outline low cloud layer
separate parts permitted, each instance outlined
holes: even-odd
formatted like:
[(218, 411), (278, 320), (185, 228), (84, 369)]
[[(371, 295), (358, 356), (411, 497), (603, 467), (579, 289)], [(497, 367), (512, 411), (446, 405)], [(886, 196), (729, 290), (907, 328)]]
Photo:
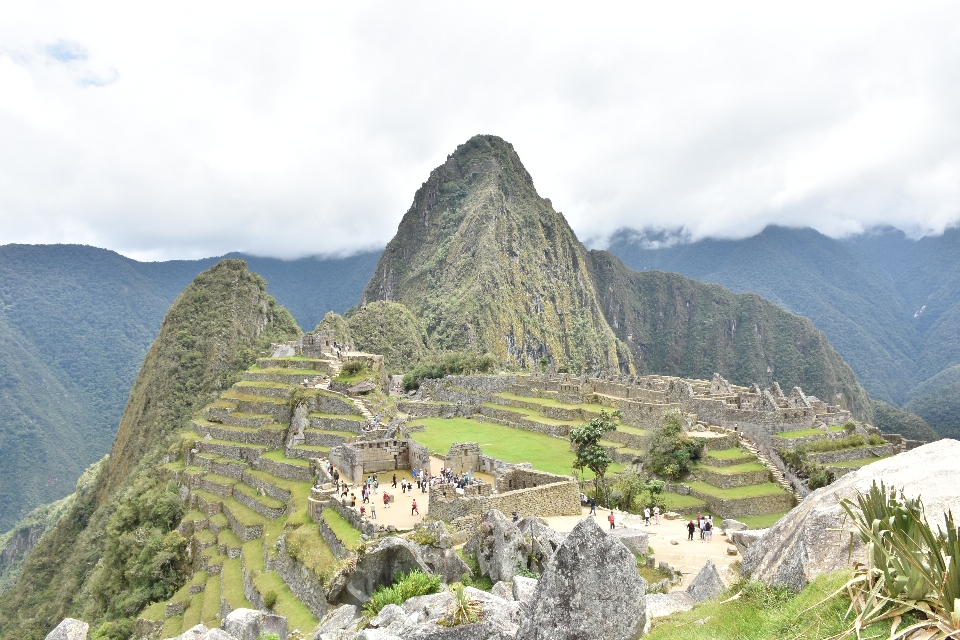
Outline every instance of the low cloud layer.
[(423, 180), (455, 147), (476, 133), (498, 134), (513, 143), (544, 196), (565, 214), (581, 238), (597, 243), (621, 227), (678, 230), (685, 237), (745, 237), (772, 223), (810, 227), (837, 237), (888, 223), (915, 236), (937, 232), (960, 221), (960, 10), (955, 3), (904, 4), (660, 3), (360, 3), (354, 8), (325, 3), (118, 3), (6, 3), (0, 15), (0, 243), (86, 242), (142, 259), (193, 258), (238, 250), (269, 256), (341, 255), (387, 243)]

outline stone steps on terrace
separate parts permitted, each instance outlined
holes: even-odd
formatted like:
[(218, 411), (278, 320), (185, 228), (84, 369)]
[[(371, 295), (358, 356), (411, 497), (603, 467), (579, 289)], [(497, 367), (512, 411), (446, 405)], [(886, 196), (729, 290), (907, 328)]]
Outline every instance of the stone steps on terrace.
[(287, 435), (288, 425), (276, 423), (272, 423), (255, 428), (229, 425), (197, 419), (192, 424), (195, 431), (202, 437), (209, 435), (215, 440), (219, 440), (247, 444), (263, 445), (273, 449), (282, 447)]
[(303, 444), (322, 446), (329, 448), (344, 443), (349, 439), (354, 437), (358, 434), (351, 432), (310, 428), (303, 431), (304, 439)]
[(758, 461), (769, 469), (772, 475), (774, 481), (795, 497), (798, 504), (804, 499), (800, 492), (794, 489), (784, 475), (776, 465), (759, 451), (754, 444), (746, 440), (741, 440), (741, 446), (756, 457)]
[(293, 396), (298, 386), (291, 384), (275, 382), (257, 382), (246, 380), (242, 380), (231, 386), (231, 391), (239, 395), (266, 397), (290, 401)]
[(275, 369), (249, 370), (242, 375), (240, 379), (256, 382), (275, 382), (293, 385), (301, 386), (306, 383), (309, 387), (320, 383), (324, 377), (320, 372), (314, 371), (291, 370), (280, 368)]
[(212, 453), (224, 458), (230, 458), (252, 462), (256, 461), (269, 447), (262, 445), (248, 444), (204, 438), (196, 441), (196, 446), (199, 451), (203, 453)]

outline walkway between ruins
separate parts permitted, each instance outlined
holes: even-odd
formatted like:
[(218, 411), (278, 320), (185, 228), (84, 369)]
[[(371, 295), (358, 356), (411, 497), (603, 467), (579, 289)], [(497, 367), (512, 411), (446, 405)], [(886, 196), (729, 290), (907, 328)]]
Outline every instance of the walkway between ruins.
[[(683, 573), (683, 582), (673, 590), (683, 590), (709, 559), (714, 562), (722, 579), (729, 584), (732, 578), (728, 568), (742, 557), (727, 555), (727, 548), (730, 544), (719, 528), (719, 520), (715, 520), (715, 528), (712, 542), (704, 542), (699, 539), (699, 531), (695, 532), (693, 541), (687, 540), (687, 519), (669, 520), (662, 518), (660, 525), (652, 524), (645, 527), (641, 516), (614, 511), (617, 527), (625, 526), (647, 532), (649, 536), (649, 543), (658, 564), (663, 560)], [(561, 533), (567, 534), (584, 517), (589, 517), (589, 508), (584, 508), (581, 516), (561, 516), (545, 518), (551, 528)], [(596, 516), (593, 516), (598, 525), (606, 530), (609, 526), (607, 519), (609, 510), (598, 507)], [(669, 543), (673, 538), (679, 543), (675, 546)]]

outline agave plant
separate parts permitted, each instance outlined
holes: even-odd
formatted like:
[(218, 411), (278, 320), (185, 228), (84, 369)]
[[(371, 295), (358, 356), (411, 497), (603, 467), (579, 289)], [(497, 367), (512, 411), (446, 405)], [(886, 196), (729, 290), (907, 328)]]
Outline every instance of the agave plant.
[[(909, 637), (925, 640), (960, 638), (960, 537), (951, 512), (944, 514), (944, 527), (935, 529), (926, 522), (921, 498), (909, 499), (881, 483), (879, 487), (874, 483), (867, 494), (858, 494), (855, 502), (846, 498), (840, 504), (852, 520), (859, 536), (866, 546), (867, 563), (856, 564), (854, 577), (845, 585), (851, 597), (851, 610), (858, 612), (851, 631), (859, 638), (864, 627), (883, 621), (891, 621), (890, 640)], [(905, 616), (915, 620), (901, 628)]]

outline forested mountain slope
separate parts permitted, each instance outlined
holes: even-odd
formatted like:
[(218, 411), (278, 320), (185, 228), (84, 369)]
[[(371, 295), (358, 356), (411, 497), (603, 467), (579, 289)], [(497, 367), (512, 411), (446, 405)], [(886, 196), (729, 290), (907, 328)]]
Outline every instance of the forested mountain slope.
[(158, 471), (172, 435), (185, 426), (194, 412), (231, 385), (268, 345), (295, 337), (299, 332), (294, 319), (267, 294), (263, 278), (249, 272), (243, 260), (224, 260), (200, 275), (179, 295), (162, 322), (158, 336), (148, 352), (134, 384), (109, 458), (90, 492), (79, 496), (65, 515), (28, 558), (17, 584), (0, 599), (0, 638), (41, 639), (63, 617), (71, 615), (96, 623), (109, 622), (103, 632), (108, 638), (126, 638), (132, 631), (132, 617), (147, 603), (170, 595), (180, 579), (186, 559), (185, 540), (170, 529), (179, 521), (180, 497), (168, 493)]

